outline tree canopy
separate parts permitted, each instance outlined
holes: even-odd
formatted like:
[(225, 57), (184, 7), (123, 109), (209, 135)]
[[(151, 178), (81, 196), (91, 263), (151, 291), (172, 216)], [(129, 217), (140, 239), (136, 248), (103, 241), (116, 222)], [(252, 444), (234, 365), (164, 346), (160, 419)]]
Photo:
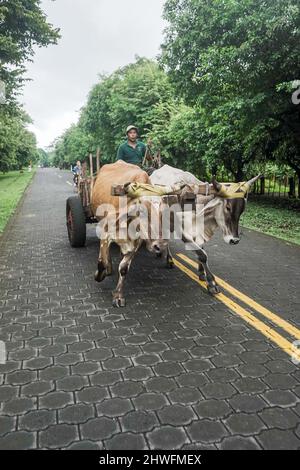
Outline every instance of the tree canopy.
[(17, 92), (24, 79), (25, 67), (24, 65), (26, 61), (31, 60), (34, 54), (34, 46), (42, 47), (51, 44), (55, 44), (59, 36), (58, 30), (48, 23), (46, 16), (40, 6), (41, 0), (2, 0), (0, 6), (0, 78), (6, 85), (6, 96), (7, 100), (15, 98)]
[[(138, 125), (142, 139), (151, 138), (155, 146), (161, 148), (165, 159), (172, 164), (192, 171), (204, 178), (224, 170), (236, 180), (240, 180), (256, 171), (258, 165), (270, 168), (269, 163), (291, 168), (300, 175), (300, 105), (296, 105), (292, 98), (295, 80), (299, 80), (300, 60), (300, 0), (184, 0), (165, 0), (164, 15), (167, 25), (160, 56), (157, 61), (138, 57), (135, 62), (108, 75), (102, 75), (89, 94), (87, 102), (81, 111), (79, 121), (58, 138), (55, 144), (54, 162), (68, 165), (100, 147), (104, 161), (114, 161), (117, 148), (124, 138), (127, 125), (133, 124)], [(55, 40), (50, 34), (49, 41)]]
[(206, 154), (209, 160), (223, 161), (224, 165), (239, 178), (243, 176), (245, 166), (257, 158), (284, 161), (293, 167), (300, 174), (299, 146), (300, 142), (300, 107), (295, 106), (291, 100), (293, 81), (299, 78), (300, 62), (300, 6), (297, 0), (192, 0), (166, 0), (164, 16), (168, 23), (161, 59), (178, 93), (185, 98), (187, 102), (201, 109), (208, 130)]
[(58, 30), (48, 23), (46, 16), (40, 6), (40, 0), (1, 0), (0, 5), (0, 80), (5, 86), (5, 101), (0, 103), (0, 171), (6, 171), (10, 169), (19, 168), (38, 158), (35, 138), (32, 133), (27, 130), (27, 126), (30, 120), (18, 102), (18, 97), (25, 79), (25, 62), (31, 60), (34, 54), (34, 46), (41, 47), (56, 43), (59, 36)]
[(125, 139), (125, 130), (129, 124), (138, 125), (141, 136), (145, 137), (152, 128), (156, 106), (172, 100), (173, 90), (167, 76), (156, 62), (139, 57), (136, 62), (118, 70), (109, 76), (102, 76), (99, 83), (95, 85), (91, 92), (86, 106), (81, 113), (80, 124), (84, 130), (93, 136), (96, 145), (100, 145), (106, 159), (111, 160), (115, 158), (116, 150), (121, 141)]

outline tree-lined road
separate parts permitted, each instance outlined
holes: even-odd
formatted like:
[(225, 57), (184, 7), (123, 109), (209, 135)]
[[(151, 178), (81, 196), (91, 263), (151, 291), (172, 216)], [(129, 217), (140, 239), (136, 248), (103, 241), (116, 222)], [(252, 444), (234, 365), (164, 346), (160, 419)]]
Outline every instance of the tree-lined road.
[[(88, 227), (87, 247), (79, 250), (70, 249), (65, 224), (65, 201), (73, 192), (70, 173), (52, 169), (39, 169), (19, 209), (0, 240), (0, 339), (4, 342), (8, 356), (6, 363), (0, 365), (0, 449), (54, 448), (67, 449), (238, 449), (300, 449), (300, 370), (290, 357), (293, 340), (300, 339), (299, 320), (299, 248), (246, 229), (239, 247), (228, 247), (218, 236), (208, 247), (212, 270), (226, 283), (222, 297), (213, 298), (198, 284), (192, 258), (182, 258), (182, 244), (173, 245), (177, 268), (171, 271), (166, 269), (163, 262), (143, 251), (137, 256), (127, 280), (127, 308), (115, 310), (111, 305), (111, 294), (116, 282), (115, 275), (98, 285), (93, 279), (98, 253), (98, 244), (94, 226)], [(114, 255), (116, 265), (117, 250)]]

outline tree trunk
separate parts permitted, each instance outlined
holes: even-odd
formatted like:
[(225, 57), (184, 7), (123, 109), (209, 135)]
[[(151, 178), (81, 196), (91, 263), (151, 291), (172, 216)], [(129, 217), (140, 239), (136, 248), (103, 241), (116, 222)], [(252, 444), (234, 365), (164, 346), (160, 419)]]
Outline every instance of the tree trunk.
[(236, 182), (240, 182), (244, 181), (245, 174), (244, 173), (243, 165), (239, 165), (236, 173), (235, 174), (235, 178)]
[(296, 172), (298, 180), (298, 195), (297, 195), (300, 200), (300, 169), (299, 169), (297, 170), (296, 171)]
[(289, 196), (290, 198), (294, 198), (296, 196), (296, 192), (295, 177), (289, 177)]
[(265, 194), (265, 177), (263, 176), (260, 180), (260, 194), (263, 195)]
[(244, 162), (242, 158), (242, 156), (238, 157), (237, 158), (237, 170), (235, 173), (235, 178), (236, 182), (240, 182), (244, 181), (245, 176), (244, 169)]

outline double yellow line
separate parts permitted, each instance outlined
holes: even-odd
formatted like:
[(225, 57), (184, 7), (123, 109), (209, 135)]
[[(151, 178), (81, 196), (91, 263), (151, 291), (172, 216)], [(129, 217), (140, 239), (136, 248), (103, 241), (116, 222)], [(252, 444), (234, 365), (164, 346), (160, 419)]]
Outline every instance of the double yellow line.
[[(269, 339), (275, 343), (295, 360), (300, 361), (300, 351), (294, 344), (258, 318), (233, 300), (222, 293), (216, 295), (216, 299), (221, 302)], [(300, 341), (300, 330), (288, 322), (261, 305), (226, 282), (216, 276), (217, 283), (230, 294), (241, 302), (267, 319), (294, 338)], [(190, 278), (201, 286), (206, 289), (206, 282), (200, 281), (197, 274), (179, 261), (180, 259), (192, 267), (198, 269), (198, 264), (187, 256), (181, 253), (177, 253), (177, 256), (174, 260), (175, 265)]]

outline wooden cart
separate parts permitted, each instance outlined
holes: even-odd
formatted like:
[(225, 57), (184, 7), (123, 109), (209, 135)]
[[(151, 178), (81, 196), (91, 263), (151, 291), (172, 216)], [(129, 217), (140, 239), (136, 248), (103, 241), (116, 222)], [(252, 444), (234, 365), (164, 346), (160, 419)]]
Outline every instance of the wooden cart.
[[(71, 247), (78, 248), (85, 246), (86, 241), (86, 224), (92, 224), (97, 222), (97, 220), (91, 206), (91, 199), (94, 183), (97, 175), (100, 169), (100, 153), (98, 150), (96, 160), (96, 174), (94, 174), (93, 155), (89, 156), (89, 172), (85, 161), (83, 166), (82, 173), (79, 179), (78, 188), (78, 195), (69, 197), (66, 203), (66, 216), (68, 235)], [(193, 191), (187, 184), (187, 189), (180, 194), (167, 192), (161, 196), (163, 201), (168, 205), (172, 205), (178, 202), (182, 204), (187, 202), (196, 203), (198, 198), (202, 198), (198, 203), (203, 203), (203, 196), (208, 196), (215, 193), (213, 187), (207, 183), (199, 184)], [(112, 194), (116, 196), (125, 196), (128, 191), (128, 185), (114, 185), (112, 188)]]
[(94, 173), (93, 156), (89, 155), (89, 170), (86, 162), (84, 162), (82, 169), (82, 173), (79, 178), (78, 187), (78, 195), (69, 197), (66, 202), (66, 218), (68, 235), (71, 247), (78, 248), (85, 246), (86, 241), (86, 224), (96, 223), (97, 221), (93, 213), (91, 206), (91, 198), (93, 185), (99, 170), (100, 170), (100, 152), (97, 150), (96, 165), (96, 176)]

